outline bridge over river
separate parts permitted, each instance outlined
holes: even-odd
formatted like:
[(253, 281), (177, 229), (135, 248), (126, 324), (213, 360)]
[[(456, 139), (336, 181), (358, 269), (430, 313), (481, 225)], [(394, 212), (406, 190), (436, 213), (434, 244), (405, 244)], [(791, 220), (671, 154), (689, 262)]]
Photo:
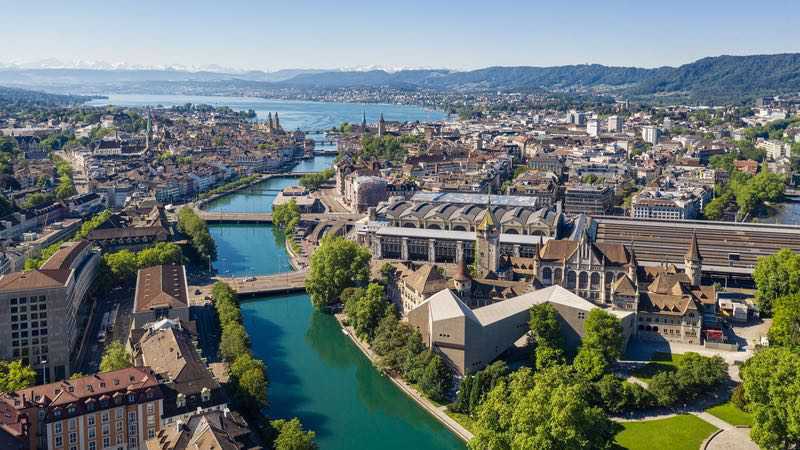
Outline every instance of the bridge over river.
[(292, 292), (305, 291), (305, 286), (306, 270), (296, 271), (249, 277), (216, 277), (217, 280), (224, 282), (237, 292), (238, 296), (253, 296), (288, 293)]
[[(272, 223), (272, 213), (267, 212), (263, 213), (248, 213), (226, 212), (215, 212), (196, 209), (198, 215), (208, 223), (252, 223), (256, 224), (260, 223), (265, 224)], [(328, 220), (336, 220), (353, 221), (363, 218), (364, 214), (342, 213), (320, 213), (316, 214), (302, 214), (301, 218), (304, 220), (315, 220), (319, 221)]]

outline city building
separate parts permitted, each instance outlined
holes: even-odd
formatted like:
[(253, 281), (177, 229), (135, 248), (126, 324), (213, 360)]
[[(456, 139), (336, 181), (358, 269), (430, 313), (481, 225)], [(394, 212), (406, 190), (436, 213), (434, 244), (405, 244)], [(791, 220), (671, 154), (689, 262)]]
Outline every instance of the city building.
[(624, 121), (622, 117), (616, 115), (608, 116), (607, 123), (607, 128), (609, 133), (621, 133), (623, 129), (623, 125)]
[(163, 425), (161, 421), (163, 396), (155, 375), (148, 367), (133, 367), (110, 372), (99, 373), (75, 379), (46, 384), (4, 394), (0, 398), (0, 427), (20, 441), (26, 442), (28, 450), (90, 450), (113, 449), (133, 450), (144, 449), (146, 440), (154, 438)]
[[(420, 331), (423, 341), (427, 346), (443, 356), (446, 362), (460, 375), (481, 370), (527, 334), (529, 330), (530, 308), (535, 305), (545, 303), (553, 305), (557, 311), (562, 334), (568, 347), (577, 348), (584, 333), (584, 322), (588, 315), (596, 306), (559, 286), (551, 286), (471, 310), (451, 289), (445, 289), (435, 294), (409, 312), (407, 317), (408, 323)], [(634, 330), (635, 313), (631, 312), (608, 310), (621, 319), (626, 343)]]
[(655, 145), (659, 143), (660, 135), (660, 130), (657, 126), (647, 125), (642, 127), (642, 139), (646, 142), (650, 144)]
[(187, 420), (178, 422), (173, 426), (167, 426), (158, 431), (156, 436), (146, 442), (145, 450), (261, 450), (260, 440), (250, 429), (244, 417), (225, 408), (223, 411), (203, 412), (191, 415)]
[(598, 136), (600, 132), (600, 125), (599, 120), (595, 119), (591, 119), (587, 121), (587, 126), (586, 130), (588, 135), (594, 137), (598, 137)]
[(614, 191), (611, 187), (604, 185), (596, 185), (577, 183), (571, 183), (566, 185), (564, 196), (564, 213), (571, 215), (583, 214), (592, 215), (606, 215), (611, 209), (614, 202)]
[(73, 370), (81, 331), (89, 309), (87, 295), (95, 277), (99, 256), (92, 251), (88, 240), (65, 243), (37, 270), (10, 273), (0, 276), (0, 360), (20, 359), (35, 369), (41, 382), (66, 379)]
[(185, 422), (198, 411), (222, 411), (227, 408), (228, 399), (221, 384), (201, 357), (196, 337), (181, 320), (163, 319), (156, 322), (146, 324), (143, 328), (132, 330), (129, 342), (136, 366), (146, 366), (151, 368), (161, 385), (163, 395), (162, 422), (166, 425), (180, 421)]
[(138, 270), (132, 317), (132, 328), (139, 328), (150, 322), (155, 322), (164, 318), (179, 319), (185, 322), (189, 321), (188, 289), (186, 280), (185, 267), (180, 265), (159, 265)]

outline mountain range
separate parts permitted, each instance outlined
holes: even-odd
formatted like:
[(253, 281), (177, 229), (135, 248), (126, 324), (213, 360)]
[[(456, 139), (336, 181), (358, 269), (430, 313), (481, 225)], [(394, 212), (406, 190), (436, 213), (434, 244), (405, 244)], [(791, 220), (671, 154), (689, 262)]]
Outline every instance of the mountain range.
[(191, 86), (193, 92), (199, 90), (209, 94), (234, 92), (238, 89), (267, 94), (277, 90), (332, 90), (346, 88), (387, 88), (412, 91), (429, 90), (443, 92), (573, 92), (611, 94), (629, 98), (657, 98), (691, 102), (726, 103), (747, 101), (757, 96), (800, 92), (800, 53), (787, 54), (708, 57), (677, 67), (644, 68), (607, 66), (598, 64), (545, 67), (524, 66), (514, 67), (491, 67), (468, 71), (456, 71), (443, 69), (373, 70), (322, 70), (292, 69), (273, 72), (254, 71), (240, 72), (206, 70), (150, 69), (25, 68), (13, 67), (0, 68), (0, 85), (45, 89), (58, 92), (102, 93), (127, 92), (148, 83), (165, 91)]

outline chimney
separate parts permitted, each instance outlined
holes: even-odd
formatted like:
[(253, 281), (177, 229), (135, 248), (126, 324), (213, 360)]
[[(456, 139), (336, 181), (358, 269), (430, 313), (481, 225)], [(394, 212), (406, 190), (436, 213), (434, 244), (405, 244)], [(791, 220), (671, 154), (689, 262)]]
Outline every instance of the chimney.
[(226, 419), (229, 416), (230, 410), (228, 407), (225, 407), (223, 410), (223, 414)]

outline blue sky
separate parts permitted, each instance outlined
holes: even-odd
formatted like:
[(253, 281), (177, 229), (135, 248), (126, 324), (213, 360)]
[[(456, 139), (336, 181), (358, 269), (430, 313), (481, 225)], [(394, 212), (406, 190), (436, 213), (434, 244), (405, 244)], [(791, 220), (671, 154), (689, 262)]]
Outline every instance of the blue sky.
[(145, 65), (219, 66), (256, 69), (357, 67), (361, 66), (475, 68), (496, 65), (554, 65), (592, 63), (648, 67), (684, 64), (707, 55), (800, 52), (800, 1), (764, 1), (716, 0), (672, 1), (533, 0), (387, 1), (222, 0), (218, 1), (140, 0), (95, 1), (91, 0), (29, 1), (1, 0), (0, 42), (4, 42), (0, 63), (49, 59), (101, 61)]

